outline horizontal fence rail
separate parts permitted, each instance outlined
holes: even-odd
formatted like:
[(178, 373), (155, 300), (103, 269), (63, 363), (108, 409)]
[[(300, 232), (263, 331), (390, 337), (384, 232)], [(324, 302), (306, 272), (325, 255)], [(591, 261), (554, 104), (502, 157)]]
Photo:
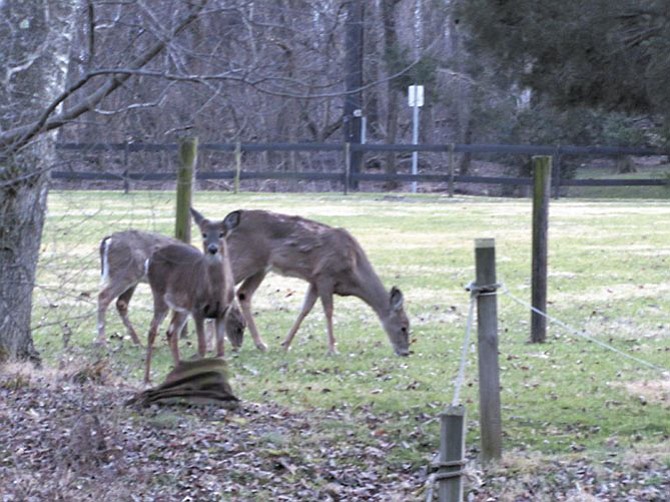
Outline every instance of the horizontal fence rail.
[[(604, 155), (608, 156), (625, 155), (647, 156), (652, 155), (670, 155), (670, 151), (655, 148), (593, 146), (579, 146), (559, 145), (555, 146), (539, 145), (475, 144), (397, 144), (393, 145), (383, 144), (365, 144), (351, 143), (350, 148), (354, 151), (371, 152), (375, 151), (392, 152), (447, 152), (451, 150), (455, 153), (488, 153), (530, 155)], [(94, 151), (141, 152), (177, 151), (177, 144), (135, 143), (59, 143), (56, 148), (65, 151)], [(242, 152), (278, 151), (344, 151), (345, 143), (239, 143)], [(234, 152), (237, 147), (237, 143), (201, 143), (198, 150), (213, 151)]]
[[(420, 152), (518, 155), (551, 155), (557, 164), (563, 155), (586, 156), (615, 156), (634, 155), (638, 156), (669, 155), (668, 151), (655, 148), (593, 146), (474, 144), (411, 144), (305, 143), (203, 143), (199, 145), (199, 151), (210, 152), (248, 153), (255, 152), (340, 152), (344, 155), (347, 150), (362, 152), (388, 152), (403, 153)], [(359, 181), (382, 182), (416, 182), (462, 183), (522, 186), (529, 186), (532, 182), (531, 177), (516, 177), (456, 175), (453, 171), (454, 167), (450, 166), (450, 172), (443, 174), (400, 174), (348, 172), (342, 161), (343, 168), (341, 172), (285, 171), (265, 171), (231, 170), (211, 172), (196, 172), (196, 180), (256, 180), (260, 179), (275, 180), (333, 181), (348, 185)], [(120, 181), (127, 185), (131, 181), (174, 181), (176, 173), (134, 172), (128, 170), (119, 174), (99, 172), (63, 171), (53, 170), (51, 174), (52, 179), (74, 181)], [(177, 152), (177, 144), (136, 143), (61, 143), (56, 146), (59, 151), (92, 153), (113, 152), (128, 154), (138, 152)], [(670, 179), (572, 179), (560, 177), (560, 169), (555, 169), (552, 184), (554, 190), (564, 186), (670, 186)]]

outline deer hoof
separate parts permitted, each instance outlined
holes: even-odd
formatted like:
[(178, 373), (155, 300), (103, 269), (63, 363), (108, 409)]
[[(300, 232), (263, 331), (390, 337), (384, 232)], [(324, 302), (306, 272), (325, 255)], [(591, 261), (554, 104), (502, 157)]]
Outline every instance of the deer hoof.
[(338, 350), (334, 347), (332, 347), (328, 349), (327, 354), (329, 356), (335, 356), (339, 355), (339, 354)]
[(257, 349), (263, 352), (266, 352), (268, 349), (267, 345), (263, 342), (257, 342), (256, 345)]

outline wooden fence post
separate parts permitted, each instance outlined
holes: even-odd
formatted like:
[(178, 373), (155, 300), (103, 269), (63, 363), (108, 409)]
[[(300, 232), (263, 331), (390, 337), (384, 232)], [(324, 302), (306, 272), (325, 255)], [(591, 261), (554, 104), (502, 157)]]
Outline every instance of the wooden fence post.
[(450, 143), (448, 147), (448, 168), (449, 172), (448, 189), (448, 196), (453, 199), (454, 193), (454, 173), (455, 169), (454, 162), (454, 151), (455, 147), (454, 143)]
[(190, 213), (189, 209), (192, 202), (192, 190), (196, 164), (198, 147), (198, 141), (197, 137), (188, 137), (180, 140), (179, 151), (179, 159), (180, 163), (177, 178), (177, 194), (175, 234), (176, 238), (186, 243), (190, 243), (191, 237)]
[(234, 182), (234, 193), (238, 194), (239, 190), (241, 173), (242, 167), (242, 161), (241, 142), (237, 141), (235, 144), (235, 148), (234, 152), (235, 158), (235, 166), (236, 166)]
[[(542, 312), (546, 312), (547, 303), (548, 235), (548, 214), (552, 165), (550, 156), (533, 156), (533, 176), (534, 180), (532, 246), (532, 270), (531, 303), (534, 308)], [(540, 343), (546, 341), (546, 318), (532, 310), (531, 315), (531, 343)]]
[(480, 422), (481, 448), (482, 459), (484, 463), (500, 459), (502, 452), (502, 435), (498, 354), (498, 335), (496, 281), (495, 252), (495, 239), (475, 239), (476, 282), (474, 286), (477, 294), (478, 351)]
[(347, 195), (350, 183), (351, 165), (351, 157), (350, 153), (351, 149), (351, 145), (348, 141), (345, 144), (344, 156), (345, 154), (345, 160), (344, 183), (344, 195)]
[(130, 185), (128, 173), (129, 173), (129, 144), (127, 141), (124, 145), (123, 163), (124, 167), (123, 176), (123, 180), (124, 194), (128, 194), (130, 191)]
[(560, 191), (561, 181), (561, 149), (560, 145), (557, 145), (554, 150), (552, 157), (552, 173), (553, 198), (557, 200), (561, 197)]
[(461, 405), (451, 405), (440, 414), (441, 429), (438, 471), (435, 477), (439, 485), (438, 498), (439, 502), (461, 502), (463, 495), (462, 470), (465, 463), (463, 459), (464, 455), (465, 433), (465, 408)]

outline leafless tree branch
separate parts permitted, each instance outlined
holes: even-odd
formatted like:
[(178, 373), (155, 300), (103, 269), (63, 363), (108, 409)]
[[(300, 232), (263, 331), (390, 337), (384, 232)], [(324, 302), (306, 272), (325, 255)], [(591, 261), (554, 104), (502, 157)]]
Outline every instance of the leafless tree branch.
[[(58, 128), (90, 110), (118, 88), (139, 70), (154, 58), (165, 48), (169, 41), (175, 37), (198, 18), (207, 1), (203, 0), (194, 4), (194, 5), (186, 17), (172, 29), (166, 38), (158, 41), (143, 53), (129, 63), (127, 71), (96, 71), (90, 72), (60, 95), (44, 112), (35, 122), (5, 131), (0, 136), (0, 149), (4, 150), (4, 155), (10, 155), (22, 148), (38, 135)], [(82, 88), (84, 84), (93, 78), (101, 75), (106, 75), (110, 76), (107, 81), (90, 94), (81, 99), (71, 107), (57, 115), (53, 115), (54, 110), (76, 91)]]

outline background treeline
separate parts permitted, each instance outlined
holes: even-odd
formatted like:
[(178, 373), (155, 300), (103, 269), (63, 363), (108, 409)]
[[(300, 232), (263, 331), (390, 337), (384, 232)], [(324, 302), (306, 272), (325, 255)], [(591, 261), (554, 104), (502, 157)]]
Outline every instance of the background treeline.
[[(61, 130), (60, 142), (171, 142), (186, 129), (196, 132), (202, 142), (342, 142), (349, 117), (345, 115), (347, 95), (357, 94), (366, 122), (368, 143), (409, 143), (411, 139), (411, 110), (407, 104), (407, 85), (424, 84), (427, 98), (421, 112), (420, 143), (518, 143), (630, 146), (661, 146), (665, 139), (660, 98), (644, 100), (639, 94), (667, 91), (648, 82), (644, 90), (631, 95), (640, 73), (612, 45), (611, 38), (633, 37), (630, 19), (622, 18), (623, 8), (640, 2), (568, 2), (559, 8), (550, 2), (503, 2), (498, 8), (485, 2), (406, 0), (381, 0), (361, 2), (282, 0), (278, 1), (209, 1), (197, 20), (161, 55), (139, 70), (132, 70), (132, 62), (179, 19), (181, 5), (162, 2), (89, 2), (77, 15), (74, 51), (69, 63), (68, 80), (74, 82), (90, 70), (127, 69), (135, 76), (75, 123)], [(295, 169), (301, 160), (296, 152), (269, 152), (257, 161), (269, 169)], [(397, 154), (365, 156), (366, 165), (395, 173)], [(360, 69), (363, 88), (348, 92), (346, 75)], [(354, 48), (348, 35), (351, 25), (362, 25), (362, 45)], [(326, 154), (316, 160), (324, 170), (339, 163), (339, 157)], [(459, 174), (468, 174), (470, 157), (459, 156)], [(422, 156), (422, 166), (434, 167), (445, 159)], [(529, 166), (524, 160), (501, 158), (522, 171)], [(608, 50), (618, 65), (605, 65)], [(85, 94), (96, 82), (89, 82), (78, 92)], [(586, 33), (580, 36), (570, 34), (581, 27)], [(571, 58), (576, 62), (552, 67)], [(100, 154), (88, 159), (100, 163)], [(648, 60), (640, 53), (640, 65)]]

